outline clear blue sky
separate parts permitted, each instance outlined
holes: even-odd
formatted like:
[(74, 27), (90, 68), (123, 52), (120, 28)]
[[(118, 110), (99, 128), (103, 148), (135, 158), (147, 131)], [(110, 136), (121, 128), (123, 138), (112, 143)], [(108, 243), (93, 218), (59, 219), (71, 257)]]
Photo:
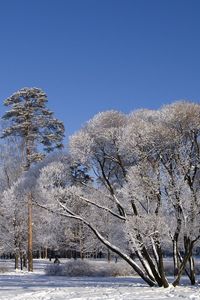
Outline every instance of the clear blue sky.
[[(113, 109), (128, 112), (141, 107), (152, 108), (157, 108), (164, 104), (180, 99), (185, 99), (200, 102), (200, 0), (0, 0), (0, 96), (1, 102), (11, 94), (22, 87), (33, 86), (40, 87), (48, 94), (49, 106), (58, 118), (64, 121), (67, 135), (71, 134), (96, 113), (104, 110)], [(1, 103), (0, 107), (3, 114), (3, 107)]]

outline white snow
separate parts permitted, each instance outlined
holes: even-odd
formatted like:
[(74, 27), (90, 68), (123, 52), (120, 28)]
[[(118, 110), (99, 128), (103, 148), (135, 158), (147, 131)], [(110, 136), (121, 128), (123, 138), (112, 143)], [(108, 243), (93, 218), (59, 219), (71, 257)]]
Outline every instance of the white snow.
[(187, 299), (192, 300), (200, 300), (200, 285), (193, 287), (189, 285), (181, 286), (175, 288), (171, 286), (167, 289), (161, 288), (150, 288), (137, 277), (120, 277), (116, 278), (108, 277), (76, 277), (50, 276), (46, 276), (42, 270), (46, 262), (38, 260), (34, 273), (22, 272), (14, 272), (0, 273), (0, 300), (69, 300), (73, 299), (90, 300), (102, 300), (106, 299), (113, 300), (143, 300), (141, 299), (163, 300), (171, 298), (175, 300)]

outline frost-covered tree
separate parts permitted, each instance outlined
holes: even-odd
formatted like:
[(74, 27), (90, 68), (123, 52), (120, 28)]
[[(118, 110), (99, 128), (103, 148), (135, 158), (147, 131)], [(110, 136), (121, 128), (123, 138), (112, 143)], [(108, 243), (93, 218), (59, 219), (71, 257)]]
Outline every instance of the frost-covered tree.
[(22, 148), (22, 144), (20, 139), (15, 137), (8, 137), (4, 143), (0, 143), (0, 176), (1, 180), (0, 181), (1, 185), (0, 187), (1, 191), (10, 188), (14, 182), (16, 182), (22, 173), (23, 169), (23, 161)]
[(25, 191), (23, 186), (21, 185), (21, 181), (20, 179), (12, 185), (10, 189), (8, 189), (3, 193), (1, 201), (2, 202), (3, 212), (4, 227), (6, 238), (3, 239), (4, 247), (3, 249), (5, 253), (10, 252), (15, 254), (15, 268), (18, 269), (19, 265), (19, 259), (23, 259), (24, 255), (26, 252), (27, 230), (26, 231), (27, 223), (26, 217), (27, 213), (27, 207), (25, 198), (23, 196)]
[[(163, 167), (163, 174), (167, 183), (165, 186), (165, 190), (169, 206), (173, 207), (175, 220), (175, 230), (171, 230), (172, 236), (174, 259), (176, 280), (174, 282), (179, 282), (181, 274), (186, 266), (187, 260), (189, 263), (189, 272), (187, 272), (192, 284), (195, 284), (194, 260), (192, 256), (194, 247), (200, 238), (200, 220), (199, 216), (200, 212), (199, 188), (200, 184), (199, 174), (200, 170), (200, 144), (199, 140), (200, 136), (200, 106), (196, 104), (184, 102), (178, 102), (162, 108), (164, 133), (166, 129), (168, 134), (165, 133), (166, 139), (165, 148), (160, 154), (160, 160)], [(185, 253), (183, 259), (180, 254), (180, 250)]]
[[(177, 285), (183, 272), (189, 262), (191, 266), (190, 278), (193, 283), (194, 277), (192, 266), (192, 251), (199, 238), (200, 219), (199, 186), (199, 106), (191, 103), (180, 102), (165, 107), (158, 111), (144, 110), (137, 111), (127, 116), (121, 113), (114, 111), (99, 113), (92, 119), (78, 132), (71, 137), (70, 142), (71, 159), (51, 162), (42, 168), (38, 180), (37, 187), (42, 199), (35, 204), (51, 212), (76, 221), (89, 228), (104, 245), (123, 259), (150, 285), (168, 286), (163, 258), (165, 249), (173, 248), (175, 260), (179, 259), (178, 264), (175, 262), (177, 268), (173, 285)], [(184, 250), (183, 257), (179, 256), (180, 250)], [(135, 255), (140, 263), (134, 260)]]
[[(129, 204), (122, 195), (122, 189), (128, 180), (128, 172), (131, 166), (137, 165), (142, 158), (141, 153), (145, 155), (142, 142), (140, 138), (149, 127), (154, 125), (155, 119), (157, 117), (156, 113), (147, 111), (133, 113), (133, 117), (128, 117), (117, 112), (112, 111), (99, 114), (89, 121), (83, 129), (71, 138), (71, 146), (72, 154), (83, 163), (85, 163), (92, 167), (96, 178), (99, 183), (98, 187), (99, 193), (99, 201), (101, 201), (100, 190), (102, 194), (106, 195), (111, 200), (111, 204), (107, 198), (106, 208), (110, 208), (124, 218), (124, 222), (118, 228), (118, 232), (121, 232), (121, 236), (126, 236), (126, 240), (123, 245), (129, 244), (124, 249), (128, 248), (129, 254), (137, 256), (141, 263), (148, 278), (161, 286), (169, 286), (164, 273), (163, 265), (162, 250), (158, 247), (153, 247), (156, 239), (158, 244), (158, 239), (152, 226), (149, 226), (151, 239), (153, 243), (152, 247), (156, 251), (156, 256), (160, 259), (154, 262), (150, 255), (149, 246), (142, 233), (142, 228), (141, 223), (138, 230), (134, 229), (134, 220), (144, 219), (144, 215), (141, 215), (138, 206), (140, 206), (133, 196), (128, 198)], [(150, 190), (151, 198), (148, 200), (152, 207), (151, 212), (152, 214), (154, 206), (154, 219), (159, 212), (159, 201), (157, 194), (159, 191), (159, 186), (155, 186), (155, 191)], [(157, 166), (151, 166), (152, 172), (149, 177), (153, 175), (157, 180)], [(144, 190), (140, 197), (139, 204), (145, 200), (140, 198), (146, 195)], [(154, 220), (152, 216), (149, 219), (153, 225)], [(145, 124), (145, 119), (149, 119), (149, 124)], [(146, 220), (149, 215), (145, 214)], [(149, 163), (146, 159), (146, 164)], [(153, 198), (154, 204), (151, 200)]]
[(21, 150), (22, 148), (21, 139), (17, 137), (10, 137), (0, 144), (0, 189), (2, 197), (1, 196), (0, 203), (1, 208), (0, 211), (0, 235), (1, 233), (0, 246), (1, 252), (11, 252), (15, 254), (15, 267), (18, 267), (19, 256), (19, 252), (14, 245), (14, 241), (17, 237), (22, 238), (19, 234), (13, 232), (18, 230), (20, 228), (15, 225), (18, 221), (17, 220), (19, 214), (14, 214), (13, 208), (18, 205), (18, 209), (20, 206), (17, 202), (17, 195), (14, 202), (14, 196), (7, 197), (5, 202), (5, 191), (10, 190), (22, 174), (23, 168), (23, 159)]
[[(45, 162), (39, 167), (40, 171), (34, 174), (34, 180), (30, 179), (30, 174), (27, 173), (33, 189), (33, 181), (38, 180), (32, 192), (36, 195), (34, 204), (45, 209), (54, 214), (55, 220), (65, 216), (73, 221), (70, 226), (70, 241), (74, 243), (78, 241), (78, 250), (82, 252), (85, 247), (91, 247), (87, 240), (90, 233), (85, 230), (86, 226), (92, 231), (103, 245), (117, 254), (131, 265), (136, 272), (150, 285), (169, 286), (165, 273), (163, 256), (166, 248), (173, 250), (176, 273), (173, 284), (177, 285), (188, 261), (190, 266), (189, 278), (194, 282), (192, 252), (200, 237), (199, 232), (199, 206), (199, 106), (191, 103), (180, 102), (165, 107), (158, 111), (144, 110), (137, 111), (127, 116), (115, 111), (100, 113), (88, 122), (81, 130), (71, 137), (70, 142), (71, 155)], [(60, 230), (62, 239), (58, 239), (58, 244), (64, 240), (65, 234), (64, 226), (69, 227), (64, 222), (58, 221), (64, 225)], [(51, 234), (44, 242), (49, 245)], [(141, 264), (133, 260), (136, 255)], [(38, 240), (42, 240), (42, 231), (40, 235)], [(50, 228), (47, 221), (46, 228)]]
[[(126, 179), (126, 169), (134, 159), (129, 160), (121, 155), (119, 149), (121, 136), (126, 122), (126, 116), (120, 113), (111, 111), (97, 115), (94, 119), (89, 122), (83, 130), (73, 137), (72, 143), (74, 158), (94, 172), (95, 183), (92, 185), (84, 182), (78, 186), (73, 186), (57, 183), (58, 179), (62, 182), (67, 173), (61, 169), (65, 167), (61, 164), (52, 164), (43, 169), (39, 180), (41, 191), (51, 202), (53, 206), (56, 203), (67, 212), (70, 217), (80, 221), (87, 225), (108, 248), (123, 257), (139, 274), (139, 275), (151, 285), (156, 284), (153, 277), (146, 275), (147, 265), (145, 271), (140, 268), (129, 255), (131, 255), (128, 243), (135, 247), (135, 240), (128, 229), (130, 224), (126, 209), (117, 192), (122, 186)], [(101, 232), (99, 224), (101, 220), (101, 215), (105, 213), (109, 214), (111, 218), (109, 228), (113, 230), (113, 234), (108, 236), (108, 230)], [(75, 207), (78, 205), (82, 207), (84, 202), (88, 210), (76, 211)], [(94, 227), (91, 222), (86, 221), (91, 219), (96, 221)], [(117, 242), (115, 246), (113, 241)], [(118, 236), (118, 238), (111, 239)], [(159, 284), (162, 285), (160, 280)]]
[[(136, 150), (138, 159), (149, 164), (149, 171), (153, 167), (157, 173), (160, 187), (157, 191), (157, 197), (163, 208), (166, 207), (165, 214), (170, 229), (169, 233), (172, 240), (175, 271), (176, 278), (173, 285), (175, 285), (179, 282), (181, 274), (186, 266), (187, 261), (189, 260), (190, 273), (186, 271), (193, 285), (195, 283), (194, 270), (194, 264), (191, 256), (194, 246), (199, 240), (199, 196), (199, 139), (199, 124), (200, 108), (198, 104), (183, 102), (178, 102), (167, 106), (158, 111), (139, 111), (131, 116), (131, 122), (125, 131), (124, 143), (122, 145), (124, 148), (129, 149), (130, 154)], [(151, 186), (151, 193), (153, 194), (154, 187), (156, 182), (155, 177), (152, 183), (150, 179), (145, 178), (146, 182), (145, 187)], [(180, 251), (185, 249), (184, 258), (181, 257)], [(142, 168), (141, 173), (144, 178), (145, 168)], [(140, 191), (144, 191), (144, 189), (139, 188)], [(157, 166), (157, 171), (154, 167)]]
[[(66, 185), (66, 181), (63, 170), (64, 170), (66, 166), (60, 163), (52, 163), (41, 170), (41, 175), (38, 181), (38, 186), (40, 193), (47, 200), (36, 204), (41, 207), (45, 208), (52, 212), (75, 220), (82, 223), (90, 228), (95, 234), (101, 242), (111, 250), (118, 254), (130, 264), (148, 284), (152, 285), (156, 284), (144, 274), (146, 273), (130, 258), (130, 254), (127, 248), (127, 241), (125, 237), (126, 230), (125, 217), (121, 216), (115, 209), (112, 209), (112, 199), (108, 199), (109, 205), (103, 206), (101, 200), (106, 196), (100, 192), (102, 191), (97, 192), (96, 196), (90, 191), (84, 187), (84, 190), (78, 187)], [(103, 228), (101, 222), (103, 213), (111, 215), (114, 219), (110, 220), (109, 229)], [(108, 236), (108, 232), (112, 229), (116, 236), (117, 234), (119, 239), (114, 238), (114, 234)], [(76, 211), (74, 205), (80, 207), (79, 212)], [(83, 205), (87, 204), (87, 209), (84, 211)], [(122, 243), (123, 247), (121, 249)]]
[[(64, 134), (64, 128), (63, 123), (56, 119), (51, 111), (46, 106), (47, 100), (47, 96), (40, 88), (23, 88), (12, 95), (4, 101), (4, 105), (12, 107), (5, 113), (2, 118), (9, 121), (9, 125), (2, 131), (2, 139), (11, 136), (19, 136), (22, 140), (23, 146), (24, 166), (24, 170), (28, 170), (30, 168), (31, 164), (40, 160), (44, 157), (44, 152), (49, 152), (57, 148), (62, 148), (62, 141)], [(29, 196), (28, 215), (29, 219), (28, 258), (29, 263), (28, 267), (31, 272), (33, 268), (32, 257), (32, 231), (31, 227), (32, 221), (32, 214), (31, 193)]]

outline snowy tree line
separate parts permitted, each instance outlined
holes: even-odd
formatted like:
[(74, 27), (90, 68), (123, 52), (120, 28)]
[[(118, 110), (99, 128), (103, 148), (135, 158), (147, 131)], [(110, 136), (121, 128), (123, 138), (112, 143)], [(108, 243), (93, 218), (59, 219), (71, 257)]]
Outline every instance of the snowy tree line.
[[(141, 278), (151, 286), (159, 286), (168, 287), (169, 283), (165, 273), (165, 265), (164, 256), (167, 251), (173, 253), (174, 271), (174, 286), (178, 285), (182, 276), (185, 271), (192, 284), (195, 284), (195, 271), (194, 254), (200, 238), (200, 147), (200, 105), (189, 102), (177, 102), (163, 107), (159, 110), (142, 109), (129, 114), (124, 114), (114, 110), (98, 113), (70, 138), (67, 150), (55, 151), (62, 148), (62, 139), (64, 135), (64, 128), (62, 123), (53, 117), (53, 113), (46, 109), (47, 96), (39, 89), (22, 89), (6, 100), (5, 104), (13, 107), (2, 117), (7, 120), (2, 122), (1, 165), (1, 209), (0, 213), (1, 235), (0, 246), (2, 252), (11, 251), (15, 253), (17, 266), (19, 257), (25, 256), (27, 252), (28, 231), (27, 227), (28, 209), (32, 208), (31, 213), (33, 228), (33, 248), (50, 247), (68, 247), (71, 241), (77, 244), (80, 254), (95, 247), (111, 251), (127, 262)], [(47, 154), (54, 149), (54, 154)], [(41, 145), (45, 145), (43, 151)]]

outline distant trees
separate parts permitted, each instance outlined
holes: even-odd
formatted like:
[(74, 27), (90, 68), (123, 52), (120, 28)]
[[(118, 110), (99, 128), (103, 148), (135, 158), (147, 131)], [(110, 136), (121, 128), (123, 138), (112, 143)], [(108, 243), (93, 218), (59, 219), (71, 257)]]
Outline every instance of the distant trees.
[(1, 235), (0, 244), (1, 252), (11, 252), (15, 254), (15, 267), (17, 268), (19, 263), (19, 259), (20, 253), (24, 252), (24, 237), (26, 225), (26, 222), (23, 208), (25, 203), (23, 197), (19, 199), (18, 193), (14, 193), (16, 186), (15, 184), (22, 174), (23, 170), (23, 162), (22, 147), (21, 140), (17, 137), (8, 137), (5, 142), (0, 144), (1, 149), (0, 160), (0, 186), (1, 196), (0, 203), (1, 207), (0, 212), (0, 221)]

